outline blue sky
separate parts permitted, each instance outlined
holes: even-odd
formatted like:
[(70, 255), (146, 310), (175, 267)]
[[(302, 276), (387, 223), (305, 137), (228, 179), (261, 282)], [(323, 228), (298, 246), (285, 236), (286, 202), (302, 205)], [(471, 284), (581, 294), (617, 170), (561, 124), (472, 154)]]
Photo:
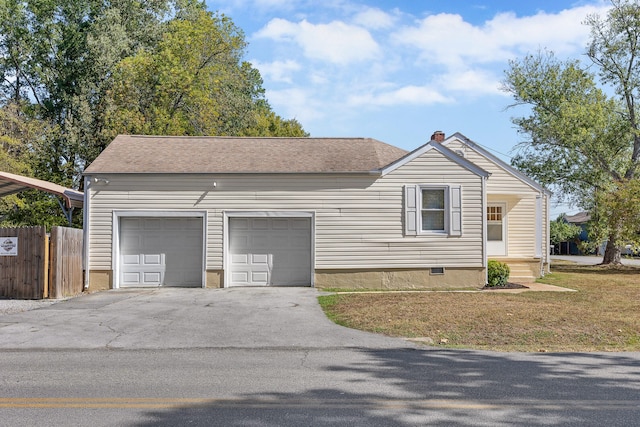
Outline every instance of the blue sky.
[[(605, 14), (608, 2), (599, 0), (570, 1), (566, 0), (523, 1), (475, 0), (402, 0), (206, 0), (209, 10), (224, 12), (244, 31), (248, 45), (245, 58), (261, 71), (267, 98), (276, 113), (286, 118), (296, 118), (313, 137), (359, 136), (374, 138), (411, 151), (426, 142), (435, 130), (443, 130), (447, 135), (460, 132), (508, 162), (515, 145), (522, 140), (509, 119), (519, 112), (507, 108), (513, 100), (499, 88), (509, 61), (543, 49), (553, 50), (559, 57), (583, 58), (590, 31), (582, 22), (587, 14)], [(574, 212), (574, 207), (554, 206), (552, 217), (562, 212)]]

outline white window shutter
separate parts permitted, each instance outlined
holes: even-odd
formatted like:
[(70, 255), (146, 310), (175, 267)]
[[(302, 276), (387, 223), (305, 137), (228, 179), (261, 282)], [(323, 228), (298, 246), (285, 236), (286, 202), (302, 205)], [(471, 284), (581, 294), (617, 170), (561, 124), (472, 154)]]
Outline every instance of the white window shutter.
[(462, 208), (461, 185), (450, 185), (450, 196), (449, 203), (450, 219), (449, 236), (462, 236)]
[(404, 190), (404, 209), (405, 235), (412, 236), (417, 235), (418, 223), (417, 191), (417, 185), (405, 185)]

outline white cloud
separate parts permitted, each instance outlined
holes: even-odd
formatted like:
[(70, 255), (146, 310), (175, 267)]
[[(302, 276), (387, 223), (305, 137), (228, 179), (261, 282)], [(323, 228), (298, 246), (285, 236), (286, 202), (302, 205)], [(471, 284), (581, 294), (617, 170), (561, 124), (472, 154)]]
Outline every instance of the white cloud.
[(430, 63), (444, 64), (449, 67), (458, 67), (463, 64), (503, 62), (511, 58), (546, 47), (560, 54), (582, 52), (588, 39), (589, 28), (581, 24), (587, 15), (593, 13), (603, 13), (606, 9), (593, 6), (584, 6), (562, 11), (557, 14), (548, 14), (543, 12), (527, 17), (518, 17), (512, 13), (500, 13), (482, 26), (475, 26), (463, 20), (462, 16), (455, 14), (443, 14), (431, 15), (421, 20), (417, 26), (406, 27), (396, 32), (393, 37), (396, 42), (414, 47), (421, 52), (420, 58)]
[(353, 95), (348, 98), (348, 104), (355, 106), (384, 106), (405, 105), (409, 104), (416, 105), (430, 105), (454, 102), (452, 99), (443, 95), (436, 89), (426, 86), (421, 86), (409, 85), (397, 89), (376, 93), (360, 95), (360, 94)]
[(287, 118), (295, 118), (302, 123), (308, 123), (313, 121), (320, 120), (324, 117), (320, 104), (322, 101), (317, 99), (310, 91), (302, 88), (290, 88), (281, 90), (267, 90), (266, 95), (269, 102), (280, 115)]
[(297, 62), (293, 60), (275, 61), (268, 63), (263, 63), (257, 60), (252, 61), (253, 66), (259, 70), (263, 78), (268, 78), (275, 82), (292, 83), (292, 74), (301, 69), (301, 65)]
[(266, 26), (256, 33), (257, 38), (268, 38), (278, 41), (292, 41), (301, 47), (306, 58), (324, 61), (342, 65), (369, 60), (377, 57), (380, 53), (380, 48), (369, 32), (365, 28), (347, 24), (341, 21), (334, 21), (328, 24), (312, 24), (305, 20), (296, 23), (283, 19), (277, 18), (270, 21)]
[[(508, 66), (507, 61), (546, 47), (561, 56), (581, 57), (589, 37), (589, 28), (581, 24), (588, 13), (606, 14), (605, 7), (580, 6), (553, 14), (542, 12), (529, 16), (518, 16), (513, 13), (500, 13), (483, 22), (468, 21), (458, 14), (421, 15), (419, 20), (410, 14), (426, 7), (408, 7), (404, 10), (368, 7), (345, 0), (329, 0), (320, 4), (301, 1), (298, 5), (286, 0), (245, 0), (257, 9), (260, 5), (273, 5), (273, 10), (260, 16), (272, 17), (256, 32), (251, 32), (251, 47), (257, 46), (252, 55), (259, 60), (253, 62), (265, 78), (266, 97), (276, 112), (284, 117), (297, 119), (313, 134), (367, 134), (372, 129), (383, 134), (395, 126), (409, 128), (417, 117), (453, 124), (462, 117), (467, 126), (470, 121), (481, 128), (494, 126), (485, 117), (502, 115), (508, 94), (499, 90), (504, 71)], [(388, 133), (396, 137), (400, 129)], [(503, 121), (509, 123), (506, 114)]]
[(477, 69), (473, 70), (452, 71), (442, 75), (438, 80), (438, 86), (451, 91), (460, 92), (471, 96), (484, 95), (501, 95), (506, 96), (504, 92), (500, 90), (500, 78), (488, 71)]
[(395, 17), (377, 8), (368, 8), (355, 15), (353, 22), (366, 28), (374, 29), (384, 29), (392, 27), (396, 21)]

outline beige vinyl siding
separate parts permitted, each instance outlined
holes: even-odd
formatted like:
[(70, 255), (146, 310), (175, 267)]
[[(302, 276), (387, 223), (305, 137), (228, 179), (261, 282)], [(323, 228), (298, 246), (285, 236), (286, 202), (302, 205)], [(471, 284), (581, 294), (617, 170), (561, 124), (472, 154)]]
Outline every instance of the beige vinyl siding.
[(520, 199), (514, 196), (504, 195), (487, 195), (488, 203), (497, 202), (501, 202), (506, 203), (507, 227), (507, 256), (512, 257), (533, 257), (535, 253), (535, 228), (536, 224), (535, 217), (536, 201), (535, 194), (532, 198), (530, 196)]
[[(416, 268), (436, 266), (482, 267), (482, 179), (432, 150), (384, 176), (340, 175), (175, 175), (109, 175), (109, 185), (93, 184), (90, 193), (90, 269), (111, 269), (112, 210), (207, 211), (206, 269), (223, 269), (224, 211), (302, 211), (315, 213), (315, 269), (349, 268)], [(403, 188), (404, 184), (462, 184), (463, 235), (459, 237), (435, 235), (403, 236)]]
[[(533, 257), (536, 253), (536, 217), (536, 199), (540, 194), (540, 192), (475, 151), (456, 140), (452, 140), (446, 147), (452, 150), (463, 150), (465, 158), (492, 174), (487, 180), (487, 202), (507, 202), (507, 236), (508, 240), (507, 251), (507, 257)], [(543, 249), (547, 240), (545, 223), (546, 219), (546, 199), (543, 208), (543, 234), (542, 243)], [(542, 254), (546, 253), (544, 248)]]

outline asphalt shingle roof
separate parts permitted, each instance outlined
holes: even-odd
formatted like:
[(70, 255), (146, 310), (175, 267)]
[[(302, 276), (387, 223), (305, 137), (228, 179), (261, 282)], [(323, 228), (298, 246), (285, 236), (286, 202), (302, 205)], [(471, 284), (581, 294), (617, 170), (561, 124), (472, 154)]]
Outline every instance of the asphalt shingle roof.
[(378, 170), (406, 155), (407, 151), (370, 138), (309, 138), (247, 137), (188, 137), (119, 135), (86, 169), (84, 174), (105, 173), (362, 173)]

